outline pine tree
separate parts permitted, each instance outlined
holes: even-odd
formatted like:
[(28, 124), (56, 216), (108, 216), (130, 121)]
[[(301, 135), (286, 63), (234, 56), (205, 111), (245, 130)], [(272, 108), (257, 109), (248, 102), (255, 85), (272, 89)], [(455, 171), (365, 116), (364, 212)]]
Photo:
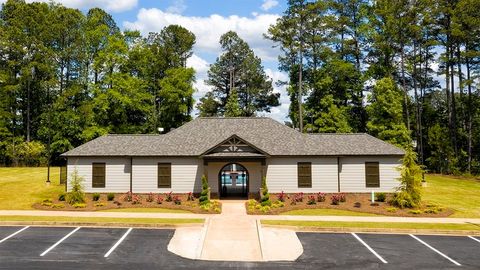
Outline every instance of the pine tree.
[(224, 116), (227, 117), (237, 117), (242, 116), (242, 109), (241, 111), (238, 101), (238, 97), (237, 92), (234, 88), (229, 95), (225, 108), (225, 111)]

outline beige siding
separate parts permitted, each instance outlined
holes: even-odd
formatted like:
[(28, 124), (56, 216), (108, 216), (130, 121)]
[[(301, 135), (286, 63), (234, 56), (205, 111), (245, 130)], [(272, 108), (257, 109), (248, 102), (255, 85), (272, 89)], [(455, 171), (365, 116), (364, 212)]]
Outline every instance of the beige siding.
[[(83, 157), (81, 158), (68, 158), (68, 184), (72, 173), (77, 169), (78, 174), (84, 178), (83, 184), (86, 192), (90, 193), (97, 192), (128, 192), (130, 185), (130, 158), (94, 158), (96, 157), (90, 158)], [(106, 163), (106, 179), (105, 188), (92, 188), (92, 162), (102, 162)], [(69, 186), (67, 190), (71, 190)]]
[[(173, 191), (174, 193), (201, 192), (201, 178), (203, 171), (202, 160), (197, 158), (154, 158), (150, 157), (138, 158), (133, 158), (133, 192), (137, 193), (160, 192), (166, 192)], [(157, 188), (157, 163), (172, 163), (171, 171), (172, 181), (171, 188)]]
[[(283, 191), (287, 193), (303, 192), (307, 193), (316, 192), (337, 192), (338, 187), (337, 166), (337, 158), (271, 158), (267, 160), (267, 183), (270, 192), (275, 193)], [(297, 175), (297, 162), (312, 162), (312, 188), (298, 188)]]
[[(344, 157), (339, 160), (341, 160), (340, 187), (342, 192), (369, 192), (373, 190), (376, 191), (389, 192), (393, 191), (399, 184), (398, 178), (400, 177), (400, 173), (396, 168), (401, 165), (399, 157)], [(366, 188), (365, 171), (365, 162), (379, 162), (380, 182), (380, 188)]]
[[(237, 162), (246, 168), (249, 174), (249, 192), (251, 193), (258, 192), (260, 188), (261, 184), (261, 171), (262, 167), (260, 162)], [(218, 178), (220, 170), (226, 165), (230, 162), (208, 162), (208, 180), (210, 188), (212, 193), (219, 193), (219, 178)]]

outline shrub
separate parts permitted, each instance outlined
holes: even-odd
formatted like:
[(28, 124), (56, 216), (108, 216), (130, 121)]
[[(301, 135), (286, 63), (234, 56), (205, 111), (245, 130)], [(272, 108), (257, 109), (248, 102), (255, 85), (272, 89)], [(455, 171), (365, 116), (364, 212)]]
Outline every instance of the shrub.
[(334, 205), (339, 205), (340, 203), (340, 196), (337, 194), (335, 194), (331, 196), (331, 204)]
[(139, 195), (137, 195), (133, 194), (132, 197), (131, 201), (133, 205), (140, 204), (142, 203), (142, 197)]
[(209, 189), (208, 185), (208, 181), (205, 175), (202, 175), (202, 179), (201, 177), (202, 183), (202, 190), (200, 195), (199, 200), (200, 205), (209, 204), (210, 202)]
[(400, 191), (400, 192), (394, 194), (391, 204), (401, 209), (406, 208), (412, 208), (418, 205), (415, 202), (415, 201), (408, 192), (404, 191)]
[(123, 201), (127, 202), (131, 202), (133, 198), (133, 193), (129, 191), (127, 192), (123, 195)]
[(354, 207), (359, 208), (361, 208), (361, 203), (359, 202), (355, 202), (354, 205)]
[(393, 197), (391, 204), (400, 208), (413, 208), (419, 205), (421, 200), (421, 183), (423, 171), (422, 167), (416, 163), (417, 155), (410, 146), (408, 147), (405, 152), (402, 163), (401, 170), (400, 185)]
[(377, 193), (376, 196), (376, 201), (381, 202), (385, 202), (386, 200), (386, 194), (382, 192), (381, 193)]
[(338, 194), (340, 202), (346, 202), (346, 194), (344, 193), (340, 193)]
[(107, 196), (107, 200), (109, 201), (113, 201), (115, 197), (115, 194), (113, 193), (108, 193)]
[(263, 206), (261, 206), (260, 210), (262, 213), (266, 213), (270, 211), (271, 209), (271, 207), (267, 205)]
[(165, 200), (166, 202), (170, 202), (173, 201), (172, 191), (171, 191), (167, 193), (165, 193)]
[(60, 208), (64, 208), (66, 206), (64, 204), (60, 203), (58, 204), (51, 204), (51, 207), (56, 209)]
[(281, 193), (277, 194), (277, 197), (278, 201), (282, 202), (286, 202), (285, 201), (287, 197), (287, 196), (282, 190)]
[(192, 192), (188, 192), (187, 197), (187, 201), (194, 201), (195, 199), (195, 198)]
[(84, 203), (76, 203), (72, 205), (74, 208), (85, 208), (86, 206), (86, 204)]
[(298, 193), (294, 194), (292, 200), (292, 204), (295, 205), (296, 203), (303, 202), (303, 198), (304, 196), (303, 192)]
[(326, 194), (321, 192), (320, 192), (316, 194), (317, 201), (320, 202), (324, 202), (326, 199)]
[(254, 206), (258, 203), (255, 199), (251, 199), (247, 201), (248, 206)]
[(98, 201), (100, 198), (100, 194), (98, 193), (93, 193), (92, 196), (92, 200), (94, 201)]
[(427, 213), (434, 214), (438, 214), (438, 212), (439, 212), (437, 208), (427, 208), (422, 212)]
[(154, 200), (154, 194), (150, 192), (147, 196), (146, 201), (147, 202), (153, 202)]
[(416, 215), (423, 213), (421, 212), (423, 211), (416, 209), (418, 210), (410, 210), (409, 213)]
[(162, 195), (157, 195), (156, 202), (158, 204), (162, 204), (164, 200), (161, 196)]
[(53, 205), (51, 204), (53, 204), (51, 199), (44, 199), (41, 204), (43, 206), (47, 206), (49, 207)]
[(172, 201), (173, 199), (174, 204), (179, 205), (181, 204), (181, 200), (180, 196), (173, 196)]
[(266, 182), (266, 177), (263, 177), (262, 182), (261, 196), (260, 203), (263, 206), (271, 206), (271, 202), (270, 199)]
[(60, 195), (59, 193), (58, 200), (61, 201), (65, 201), (66, 194), (65, 193), (61, 193)]
[(279, 201), (275, 201), (272, 205), (272, 207), (277, 208), (286, 206), (285, 205), (285, 203), (281, 201), (277, 200)]
[(70, 184), (71, 188), (71, 190), (66, 196), (66, 202), (72, 205), (79, 203), (84, 203), (85, 201), (85, 195), (83, 189), (83, 179), (84, 178), (79, 175), (77, 170), (74, 170), (71, 176)]
[(392, 213), (396, 212), (398, 209), (395, 207), (389, 207), (385, 209), (387, 210), (385, 211)]
[(102, 207), (106, 206), (106, 203), (102, 202), (98, 202), (93, 205), (96, 207)]
[(313, 195), (309, 195), (307, 199), (307, 203), (308, 205), (312, 205), (316, 204), (316, 197)]

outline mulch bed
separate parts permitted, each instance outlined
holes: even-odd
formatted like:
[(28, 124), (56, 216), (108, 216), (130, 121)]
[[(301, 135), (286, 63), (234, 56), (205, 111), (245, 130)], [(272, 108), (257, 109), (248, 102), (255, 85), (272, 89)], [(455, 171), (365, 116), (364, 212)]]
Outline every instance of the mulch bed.
[[(177, 196), (181, 199), (181, 204), (176, 204), (172, 201), (169, 202), (165, 201), (166, 194), (154, 194), (154, 198), (153, 202), (147, 202), (148, 194), (133, 194), (139, 196), (139, 203), (134, 204), (130, 201), (125, 200), (125, 194), (115, 193), (115, 198), (111, 201), (107, 201), (107, 194), (101, 193), (99, 201), (93, 201), (93, 194), (86, 194), (85, 208), (76, 208), (64, 201), (59, 201), (58, 198), (51, 199), (53, 205), (44, 205), (41, 203), (34, 203), (33, 208), (41, 210), (60, 211), (94, 211), (114, 209), (153, 208), (165, 209), (184, 210), (199, 214), (217, 214), (221, 213), (221, 203), (217, 201), (216, 202), (220, 212), (214, 211), (213, 207), (207, 210), (200, 208), (198, 198), (194, 198), (194, 201), (187, 201), (187, 194), (172, 194), (173, 196)], [(164, 200), (159, 205), (156, 201), (158, 195)], [(96, 203), (104, 203), (104, 206), (95, 206)], [(62, 205), (64, 207), (54, 207)]]
[[(283, 207), (270, 207), (270, 211), (264, 212), (259, 209), (252, 211), (248, 209), (248, 202), (245, 204), (248, 214), (257, 215), (275, 215), (292, 210), (311, 209), (330, 209), (345, 210), (364, 213), (369, 213), (388, 216), (407, 217), (447, 217), (453, 214), (454, 210), (447, 208), (429, 204), (425, 202), (419, 207), (414, 209), (401, 209), (397, 208), (394, 213), (386, 210), (394, 207), (388, 202), (393, 194), (387, 194), (386, 202), (375, 202), (375, 204), (370, 203), (371, 195), (364, 193), (344, 193), (346, 201), (334, 206), (331, 201), (331, 197), (338, 193), (326, 194), (324, 202), (317, 202), (312, 205), (308, 205), (308, 196), (313, 194), (304, 194), (303, 201), (292, 204), (292, 201), (295, 194), (287, 194)], [(277, 198), (277, 194), (270, 194), (270, 199), (273, 203), (278, 200)], [(438, 213), (426, 213), (423, 212), (433, 208), (439, 209)], [(419, 210), (415, 214), (411, 212), (413, 210)]]

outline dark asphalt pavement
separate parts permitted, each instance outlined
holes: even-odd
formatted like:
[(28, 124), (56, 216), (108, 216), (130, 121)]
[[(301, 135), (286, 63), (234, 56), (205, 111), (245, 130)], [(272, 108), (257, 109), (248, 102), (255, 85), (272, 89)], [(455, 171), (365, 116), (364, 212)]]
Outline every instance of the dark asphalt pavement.
[[(480, 269), (480, 243), (466, 236), (449, 236), (382, 234), (366, 234), (330, 233), (297, 233), (304, 248), (304, 253), (294, 262), (265, 262), (259, 263), (202, 261), (185, 259), (167, 251), (167, 245), (173, 235), (174, 230), (158, 229), (133, 229), (127, 234), (127, 228), (93, 228), (83, 227), (72, 233), (75, 228), (69, 227), (30, 227), (12, 236), (11, 235), (25, 227), (0, 226), (0, 269), (136, 269), (242, 269), (246, 268), (265, 269)], [(243, 252), (240, 250), (232, 250), (232, 253)], [(123, 241), (118, 241), (126, 234)], [(106, 255), (111, 250), (110, 254)]]

